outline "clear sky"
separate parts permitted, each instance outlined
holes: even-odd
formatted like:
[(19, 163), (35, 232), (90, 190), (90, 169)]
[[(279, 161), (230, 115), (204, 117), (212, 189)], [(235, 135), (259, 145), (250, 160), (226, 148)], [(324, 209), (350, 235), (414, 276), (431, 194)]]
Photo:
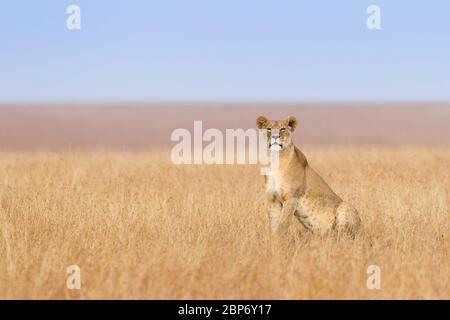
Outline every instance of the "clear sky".
[[(0, 4), (0, 102), (185, 102), (189, 101), (222, 102), (248, 101), (267, 102), (437, 101), (450, 101), (450, 1), (446, 0), (307, 0), (158, 0), (38, 0), (4, 0)], [(81, 30), (69, 31), (66, 27), (66, 9), (71, 3), (81, 7)], [(374, 3), (381, 8), (381, 30), (368, 30), (366, 8)]]

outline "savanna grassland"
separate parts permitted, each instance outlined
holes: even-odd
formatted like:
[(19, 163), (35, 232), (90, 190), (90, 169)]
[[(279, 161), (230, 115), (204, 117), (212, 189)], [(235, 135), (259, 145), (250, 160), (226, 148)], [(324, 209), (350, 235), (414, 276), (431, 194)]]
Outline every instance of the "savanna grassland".
[[(321, 238), (294, 233), (286, 236), (285, 242), (272, 238), (264, 205), (263, 179), (257, 166), (195, 165), (174, 166), (167, 151), (125, 152), (0, 153), (0, 299), (107, 299), (116, 298), (161, 299), (309, 299), (313, 298), (348, 299), (450, 299), (450, 149), (406, 148), (345, 148), (304, 149), (311, 164), (342, 198), (353, 204), (361, 213), (365, 233), (354, 240), (329, 236)], [(81, 290), (68, 290), (66, 286), (66, 267), (77, 264), (81, 269)], [(369, 290), (366, 285), (369, 265), (378, 265), (381, 270), (381, 290)]]

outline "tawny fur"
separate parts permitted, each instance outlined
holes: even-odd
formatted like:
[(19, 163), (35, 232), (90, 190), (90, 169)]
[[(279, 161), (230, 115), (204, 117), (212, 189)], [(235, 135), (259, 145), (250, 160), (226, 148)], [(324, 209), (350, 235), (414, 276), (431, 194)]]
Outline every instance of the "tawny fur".
[(261, 116), (256, 121), (258, 129), (266, 131), (266, 139), (270, 150), (275, 147), (279, 149), (279, 167), (266, 177), (266, 188), (268, 207), (272, 230), (275, 234), (279, 230), (284, 230), (291, 224), (292, 218), (296, 217), (304, 228), (314, 233), (323, 234), (331, 230), (355, 235), (361, 228), (361, 220), (356, 209), (341, 199), (321, 177), (318, 173), (311, 168), (305, 156), (292, 142), (292, 136), (298, 123), (295, 117), (290, 116), (281, 121), (273, 121)]

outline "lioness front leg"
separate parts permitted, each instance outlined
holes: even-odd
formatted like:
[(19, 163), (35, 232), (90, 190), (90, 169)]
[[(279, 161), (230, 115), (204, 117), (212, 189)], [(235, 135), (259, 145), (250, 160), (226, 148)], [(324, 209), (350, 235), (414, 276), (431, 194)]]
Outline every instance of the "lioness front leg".
[(292, 218), (293, 218), (298, 206), (298, 198), (294, 197), (293, 197), (284, 201), (281, 213), (280, 223), (280, 227), (279, 229), (284, 233), (288, 232), (289, 228), (292, 223)]
[(282, 208), (282, 205), (280, 201), (274, 196), (269, 196), (268, 201), (268, 209), (269, 217), (271, 225), (272, 233), (275, 234), (277, 230), (279, 225)]

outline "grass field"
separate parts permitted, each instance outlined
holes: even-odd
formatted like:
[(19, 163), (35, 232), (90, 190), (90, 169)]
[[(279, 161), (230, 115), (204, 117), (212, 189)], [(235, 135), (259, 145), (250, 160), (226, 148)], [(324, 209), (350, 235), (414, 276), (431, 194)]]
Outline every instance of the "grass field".
[[(358, 208), (364, 222), (365, 233), (355, 240), (291, 235), (288, 242), (275, 241), (271, 238), (267, 216), (264, 208), (263, 181), (257, 166), (176, 166), (170, 163), (168, 152), (12, 153), (0, 153), (0, 299), (56, 299), (133, 298), (154, 299), (177, 298), (296, 299), (325, 298), (450, 299), (450, 175), (450, 149), (394, 148), (327, 148), (304, 150), (312, 167), (318, 171), (340, 196)], [(81, 290), (69, 290), (66, 286), (66, 267), (76, 264), (81, 268)], [(366, 285), (368, 265), (378, 265), (381, 269), (381, 290), (369, 290)]]

